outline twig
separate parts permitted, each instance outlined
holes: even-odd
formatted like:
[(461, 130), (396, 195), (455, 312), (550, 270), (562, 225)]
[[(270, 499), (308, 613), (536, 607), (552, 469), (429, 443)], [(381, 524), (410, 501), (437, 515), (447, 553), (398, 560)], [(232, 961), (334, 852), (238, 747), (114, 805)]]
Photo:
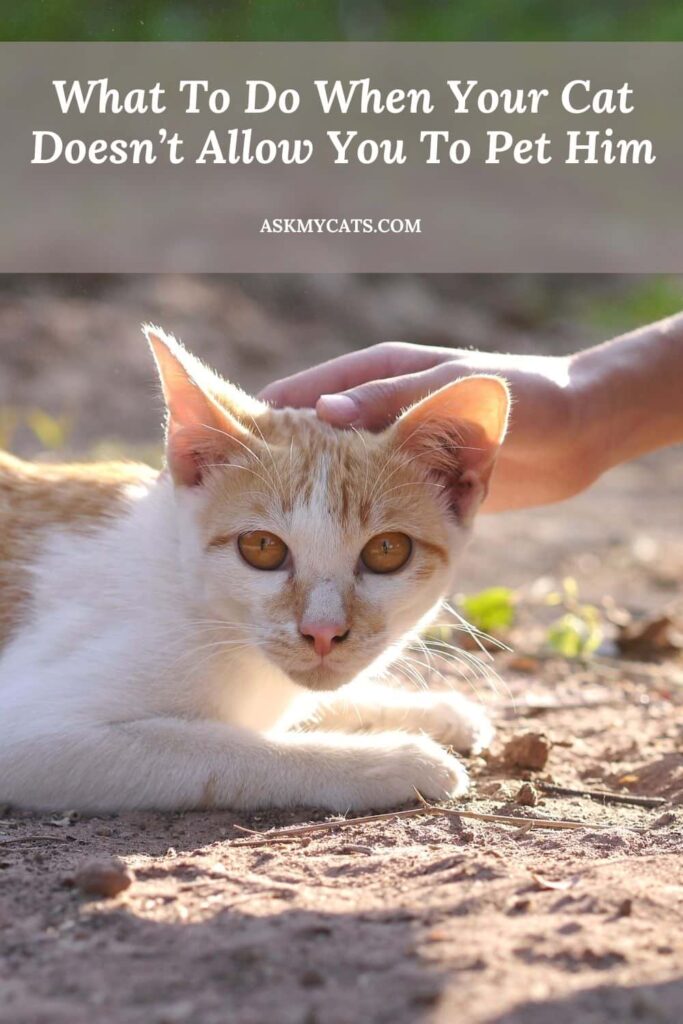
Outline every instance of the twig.
[(220, 905), (220, 909), (231, 909), (236, 906), (250, 901), (256, 898), (267, 895), (284, 900), (291, 899), (295, 894), (295, 890), (291, 889), (287, 891), (272, 886), (268, 886), (258, 891), (255, 891), (242, 895), (227, 903)]
[(597, 801), (651, 808), (659, 807), (667, 802), (665, 798), (659, 797), (646, 797), (630, 794), (623, 794), (602, 790), (593, 790), (569, 787), (554, 784), (537, 780), (534, 785), (551, 795), (586, 797)]
[(447, 817), (457, 820), (467, 818), (512, 826), (518, 829), (528, 830), (541, 828), (552, 830), (607, 829), (614, 826), (609, 825), (556, 819), (502, 815), (437, 807), (425, 802), (422, 806), (413, 809), (324, 822), (318, 822), (307, 825), (291, 827), (265, 833), (258, 833), (237, 825), (233, 826), (239, 830), (260, 838), (242, 841), (238, 839), (233, 845), (246, 847), (266, 845), (271, 843), (288, 842), (298, 837), (333, 831), (338, 828), (343, 828), (382, 821), (416, 817), (424, 815)]
[[(414, 817), (424, 814), (426, 810), (422, 807), (412, 809), (367, 816), (363, 816), (349, 819), (342, 818), (331, 821), (313, 823), (309, 825), (288, 827), (274, 832), (262, 833), (233, 823), (234, 828), (249, 835), (260, 838), (259, 846), (262, 842), (281, 841), (288, 841), (297, 837), (310, 835), (318, 831), (327, 832), (337, 827), (342, 827), (395, 819)], [(247, 842), (239, 842), (239, 845), (247, 846)]]
[(491, 705), (490, 710), (493, 714), (500, 713), (509, 713), (520, 716), (525, 715), (532, 716), (536, 714), (548, 713), (558, 711), (581, 710), (601, 707), (620, 706), (628, 702), (625, 698), (602, 698), (591, 700), (577, 700), (561, 702), (508, 701)]
[(0, 836), (0, 845), (31, 842), (64, 843), (73, 842), (73, 837), (69, 836), (51, 835), (25, 835), (13, 837)]

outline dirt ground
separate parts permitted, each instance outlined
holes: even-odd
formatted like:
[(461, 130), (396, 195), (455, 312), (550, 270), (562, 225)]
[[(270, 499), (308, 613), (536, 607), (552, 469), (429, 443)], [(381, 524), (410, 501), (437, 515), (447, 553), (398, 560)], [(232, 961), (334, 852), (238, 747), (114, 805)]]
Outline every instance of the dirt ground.
[[(656, 660), (625, 659), (609, 642), (587, 662), (549, 655), (543, 642), (548, 611), (542, 596), (566, 575), (576, 579), (582, 599), (631, 611), (638, 618), (681, 611), (683, 565), (681, 451), (670, 451), (613, 471), (589, 492), (561, 506), (483, 520), (462, 571), (463, 592), (499, 584), (514, 588), (520, 605), (508, 652), (496, 655), (487, 679), (458, 675), (449, 664), (435, 665), (454, 685), (474, 689), (489, 706), (499, 728), (490, 755), (470, 760), (474, 788), (460, 810), (585, 823), (579, 830), (528, 829), (461, 816), (394, 818), (269, 844), (236, 828), (258, 830), (329, 819), (324, 812), (245, 816), (229, 812), (126, 815), (81, 819), (70, 813), (41, 817), (5, 807), (0, 814), (0, 1020), (9, 1024), (183, 1024), (357, 1024), (452, 1024), (582, 1024), (679, 1022), (683, 1016), (683, 658), (674, 651)], [(93, 299), (37, 289), (36, 283), (9, 292), (0, 302), (0, 340), (4, 368), (21, 363), (10, 325), (44, 338), (43, 371), (8, 371), (4, 384), (18, 405), (54, 390), (78, 355), (90, 365), (91, 352), (67, 347), (77, 305), (75, 337), (87, 337), (88, 315), (100, 336), (107, 316), (118, 323), (117, 298), (110, 289)], [(70, 882), (84, 862), (116, 855), (136, 873), (131, 887), (112, 899), (85, 898)], [(501, 756), (507, 739), (529, 731), (545, 734), (552, 743), (547, 764), (537, 771), (511, 766)], [(660, 799), (653, 807), (550, 793), (551, 785)], [(496, 345), (520, 335), (497, 314), (478, 323), (472, 313), (470, 334), (490, 328)], [(106, 404), (99, 418), (81, 415), (74, 437), (112, 436)], [(133, 444), (153, 436), (143, 417), (123, 435)], [(577, 330), (554, 324), (559, 347), (571, 345)], [(532, 784), (536, 806), (521, 805), (516, 798), (524, 782)], [(321, 351), (333, 354), (349, 330), (322, 342)], [(138, 280), (139, 307), (155, 305)], [(470, 309), (463, 297), (432, 301)], [(54, 355), (47, 348), (51, 328), (60, 340)], [(287, 365), (305, 362), (305, 352), (295, 349)], [(264, 367), (253, 366), (252, 381), (259, 384)]]

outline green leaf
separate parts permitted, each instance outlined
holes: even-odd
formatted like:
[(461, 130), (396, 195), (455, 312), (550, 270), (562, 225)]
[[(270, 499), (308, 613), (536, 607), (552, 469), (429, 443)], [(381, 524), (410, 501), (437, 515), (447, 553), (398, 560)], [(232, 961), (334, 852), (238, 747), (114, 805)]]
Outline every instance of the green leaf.
[(40, 443), (46, 450), (56, 450), (64, 446), (70, 432), (72, 424), (72, 419), (68, 414), (56, 417), (38, 408), (34, 408), (26, 413), (26, 421)]
[(507, 629), (513, 622), (515, 613), (514, 600), (514, 592), (508, 588), (502, 587), (493, 587), (462, 599), (462, 607), (465, 615), (472, 625), (486, 633)]
[(547, 637), (547, 641), (552, 648), (564, 657), (575, 658), (588, 655), (597, 649), (601, 642), (603, 634), (597, 617), (593, 613), (593, 609), (587, 606), (586, 611), (590, 609), (590, 613), (583, 616), (571, 612), (564, 615), (549, 626)]

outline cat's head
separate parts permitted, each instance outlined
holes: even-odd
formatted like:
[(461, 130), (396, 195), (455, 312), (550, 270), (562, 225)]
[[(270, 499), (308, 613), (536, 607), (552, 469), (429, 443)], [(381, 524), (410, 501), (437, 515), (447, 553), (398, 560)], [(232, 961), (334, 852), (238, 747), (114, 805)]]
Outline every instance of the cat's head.
[(407, 409), (394, 424), (380, 433), (335, 429), (319, 421), (311, 410), (274, 410), (219, 378), (157, 328), (144, 329), (156, 359), (167, 407), (166, 460), (174, 485), (182, 542), (181, 566), (200, 622), (224, 623), (234, 643), (254, 646), (296, 683), (313, 690), (336, 689), (396, 647), (450, 590), (458, 557), (488, 483), (506, 427), (509, 403), (506, 385), (495, 377), (473, 377), (448, 385)]

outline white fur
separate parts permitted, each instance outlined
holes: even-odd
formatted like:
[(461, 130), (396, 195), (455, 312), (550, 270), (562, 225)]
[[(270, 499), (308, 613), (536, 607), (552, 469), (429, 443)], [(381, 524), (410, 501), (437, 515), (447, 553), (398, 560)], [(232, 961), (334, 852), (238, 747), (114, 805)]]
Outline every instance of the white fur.
[[(448, 695), (408, 694), (347, 687), (319, 703), (319, 726), (333, 731), (292, 731), (288, 727), (310, 712), (310, 698), (297, 710), (303, 691), (261, 651), (243, 606), (229, 603), (230, 588), (244, 590), (247, 577), (255, 587), (273, 587), (275, 574), (239, 567), (244, 576), (231, 579), (225, 570), (238, 571), (227, 555), (213, 555), (222, 569), (206, 575), (206, 557), (195, 522), (202, 488), (176, 488), (166, 474), (152, 487), (131, 493), (129, 511), (91, 533), (64, 532), (53, 536), (33, 566), (34, 592), (30, 616), (0, 658), (0, 801), (41, 809), (72, 807), (89, 812), (144, 807), (175, 809), (209, 806), (244, 808), (301, 804), (326, 806), (337, 811), (391, 806), (413, 799), (415, 787), (429, 799), (459, 794), (467, 787), (466, 775), (460, 763), (420, 730), (464, 750), (484, 744), (490, 735), (484, 717), (463, 698)], [(331, 537), (322, 502), (317, 509), (297, 510), (309, 535), (309, 575), (322, 577), (310, 590), (309, 601), (335, 610), (334, 573), (343, 571), (343, 548), (331, 550), (329, 565), (321, 566), (321, 543)], [(439, 599), (449, 582), (444, 577), (410, 600), (396, 590), (395, 634), (385, 641), (396, 646), (404, 632)], [(210, 648), (227, 637), (202, 624), (221, 584), (236, 622), (228, 646)], [(391, 730), (380, 734), (347, 735), (357, 727)], [(463, 541), (454, 527), (454, 550)]]

